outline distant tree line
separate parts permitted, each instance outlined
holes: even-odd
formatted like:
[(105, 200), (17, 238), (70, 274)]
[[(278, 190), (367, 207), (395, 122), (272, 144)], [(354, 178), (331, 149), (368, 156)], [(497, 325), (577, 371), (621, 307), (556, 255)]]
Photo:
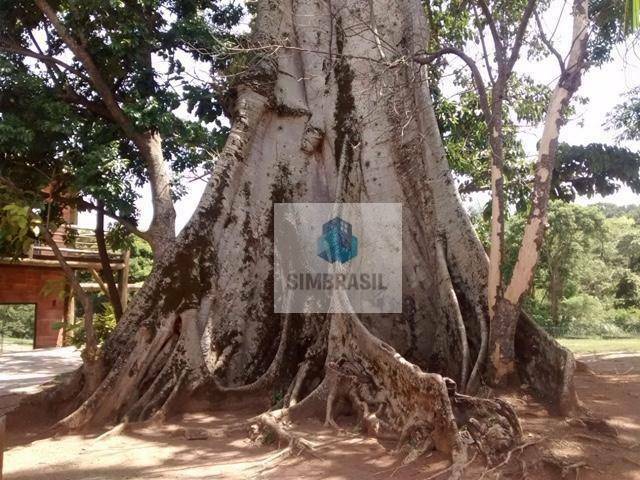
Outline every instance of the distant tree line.
[[(582, 206), (556, 200), (551, 204), (546, 235), (540, 263), (532, 290), (525, 302), (525, 307), (542, 326), (555, 336), (595, 336), (610, 337), (640, 335), (640, 205), (618, 206), (604, 203), (591, 206)], [(524, 219), (523, 215), (515, 214), (509, 219), (506, 240), (506, 252), (507, 260), (504, 274), (508, 277), (515, 261), (516, 243), (522, 232)], [(481, 232), (487, 229), (483, 226), (484, 220), (477, 216), (476, 221)]]

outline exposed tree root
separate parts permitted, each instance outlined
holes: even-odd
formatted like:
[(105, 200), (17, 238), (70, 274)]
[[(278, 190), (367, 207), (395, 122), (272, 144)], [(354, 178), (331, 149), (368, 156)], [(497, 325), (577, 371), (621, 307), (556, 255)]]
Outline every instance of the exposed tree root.
[(499, 463), (490, 468), (485, 470), (481, 475), (479, 479), (480, 480), (484, 479), (488, 475), (496, 472), (503, 467), (509, 464), (512, 458), (512, 455), (516, 452), (522, 451), (526, 448), (530, 446), (535, 445), (543, 441), (545, 438), (541, 438), (529, 442), (523, 443), (509, 450), (506, 455), (504, 459)]
[(453, 319), (459, 336), (461, 358), (460, 381), (462, 392), (466, 390), (469, 372), (470, 357), (468, 339), (466, 329), (458, 301), (450, 275), (443, 244), (443, 239), (436, 240), (436, 256), (438, 268), (439, 284), (441, 291), (441, 297), (445, 299), (446, 307), (442, 310), (445, 310), (445, 315)]
[[(467, 449), (461, 432), (465, 430), (490, 465), (497, 464), (522, 441), (522, 431), (517, 417), (511, 406), (505, 401), (472, 397), (455, 392), (455, 382), (437, 375), (426, 373), (403, 358), (390, 347), (369, 333), (355, 315), (334, 315), (332, 319), (324, 379), (311, 393), (299, 402), (290, 402), (288, 407), (261, 415), (253, 420), (252, 437), (285, 443), (290, 453), (313, 452), (314, 445), (304, 438), (289, 431), (287, 425), (313, 415), (323, 417), (326, 425), (340, 430), (335, 417), (346, 410), (357, 415), (357, 427), (365, 434), (379, 438), (397, 439), (397, 451), (402, 451), (404, 456), (402, 464), (407, 464), (434, 448), (451, 455), (450, 479), (461, 478), (464, 467), (467, 463)], [(303, 361), (292, 383), (290, 398), (296, 396), (309, 365)]]
[[(194, 218), (161, 258), (103, 349), (105, 375), (97, 389), (86, 387), (73, 403), (75, 410), (57, 425), (64, 429), (77, 429), (93, 423), (162, 421), (182, 398), (192, 396), (205, 402), (233, 393), (252, 394), (285, 391), (281, 409), (257, 417), (254, 435), (287, 444), (287, 453), (313, 452), (313, 443), (287, 429), (288, 423), (312, 416), (323, 418), (326, 425), (339, 429), (339, 416), (345, 409), (357, 416), (359, 430), (379, 438), (395, 438), (407, 464), (433, 448), (451, 455), (450, 479), (460, 478), (467, 462), (467, 444), (474, 444), (490, 465), (499, 465), (521, 441), (522, 431), (513, 409), (505, 402), (457, 394), (455, 384), (434, 371), (457, 379), (462, 393), (474, 393), (483, 381), (489, 332), (486, 314), (486, 256), (459, 199), (446, 159), (425, 72), (416, 65), (378, 70), (379, 64), (366, 61), (370, 46), (345, 33), (357, 27), (358, 9), (368, 2), (346, 2), (349, 8), (332, 10), (331, 2), (257, 2), (256, 31), (265, 44), (291, 43), (296, 53), (284, 49), (251, 64), (232, 90), (235, 103), (232, 128)], [(371, 334), (355, 314), (323, 315), (322, 322), (293, 325), (292, 316), (273, 314), (273, 203), (307, 202), (390, 201), (403, 203), (403, 267), (403, 313), (380, 316), (381, 330)], [(570, 410), (576, 397), (571, 380), (575, 367), (572, 356), (525, 317), (518, 325), (516, 347), (520, 377), (564, 413)], [(421, 2), (372, 2), (386, 11), (378, 30), (407, 59), (428, 45), (428, 28)], [(339, 53), (322, 62), (309, 58), (308, 47)], [(380, 78), (380, 95), (362, 95), (362, 88), (370, 88), (372, 75)], [(379, 338), (385, 338), (406, 352), (412, 363)]]
[(450, 386), (452, 404), (458, 425), (466, 428), (478, 449), (485, 457), (490, 465), (494, 464), (516, 445), (520, 444), (522, 437), (522, 429), (516, 413), (506, 401), (499, 399), (489, 399), (468, 396), (455, 393), (455, 386)]
[(287, 314), (284, 318), (283, 326), (281, 330), (280, 338), (276, 354), (266, 371), (255, 381), (250, 384), (232, 387), (223, 386), (219, 381), (215, 380), (216, 387), (220, 392), (227, 393), (247, 393), (263, 391), (269, 388), (273, 383), (282, 366), (289, 339), (291, 315)]
[(488, 322), (485, 314), (482, 308), (476, 304), (475, 307), (475, 316), (478, 322), (480, 335), (480, 345), (476, 360), (468, 380), (464, 393), (474, 394), (479, 386), (481, 373), (486, 357), (488, 349)]
[(260, 415), (252, 420), (251, 430), (250, 435), (253, 440), (268, 444), (276, 442), (279, 448), (286, 443), (288, 451), (294, 454), (298, 454), (302, 452), (314, 452), (314, 445), (303, 437), (287, 430), (284, 425), (286, 422), (286, 410), (278, 410), (273, 412), (268, 412)]
[(284, 399), (284, 406), (287, 407), (294, 406), (298, 401), (303, 384), (306, 378), (308, 372), (310, 368), (309, 360), (304, 360), (299, 367), (295, 376)]

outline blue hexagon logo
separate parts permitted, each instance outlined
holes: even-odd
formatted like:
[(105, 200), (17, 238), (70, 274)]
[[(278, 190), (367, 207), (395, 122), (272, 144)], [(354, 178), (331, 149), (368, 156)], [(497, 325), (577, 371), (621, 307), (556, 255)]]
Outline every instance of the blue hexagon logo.
[(334, 263), (337, 261), (344, 264), (357, 256), (358, 252), (358, 238), (352, 234), (352, 225), (339, 217), (336, 217), (325, 223), (322, 228), (323, 234), (317, 239), (317, 246), (318, 256), (330, 263)]

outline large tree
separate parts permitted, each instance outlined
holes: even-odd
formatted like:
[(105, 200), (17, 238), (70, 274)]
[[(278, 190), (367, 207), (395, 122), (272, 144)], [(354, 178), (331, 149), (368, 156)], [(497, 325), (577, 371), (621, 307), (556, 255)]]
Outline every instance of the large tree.
[[(235, 4), (193, 1), (93, 2), (69, 0), (52, 4), (44, 2), (0, 2), (0, 189), (10, 193), (0, 197), (0, 207), (15, 203), (41, 214), (38, 231), (55, 230), (64, 220), (65, 207), (97, 212), (96, 240), (102, 263), (101, 276), (107, 286), (116, 318), (121, 318), (123, 309), (108, 257), (104, 217), (109, 215), (128, 231), (148, 241), (156, 253), (175, 240), (173, 201), (185, 191), (179, 179), (187, 172), (205, 167), (226, 137), (227, 128), (221, 123), (222, 105), (211, 91), (211, 76), (228, 63), (228, 59), (203, 57), (199, 50), (231, 39), (230, 28), (239, 21), (244, 9)], [(149, 230), (143, 231), (137, 226), (139, 187), (148, 182), (151, 186), (154, 214)], [(17, 253), (23, 254), (36, 236), (28, 230), (20, 241)], [(193, 70), (208, 70), (205, 79), (197, 78)], [(74, 271), (66, 269), (69, 284), (75, 283)], [(88, 295), (76, 294), (88, 306)], [(5, 218), (11, 211), (0, 210)], [(182, 63), (192, 63), (189, 70)]]
[[(226, 137), (227, 129), (220, 121), (223, 108), (217, 96), (211, 94), (212, 82), (208, 75), (199, 79), (196, 70), (208, 70), (211, 76), (228, 63), (226, 58), (204, 59), (200, 51), (230, 39), (229, 29), (242, 17), (243, 9), (236, 4), (195, 0), (103, 1), (38, 1), (0, 2), (0, 107), (2, 114), (0, 133), (0, 174), (21, 189), (38, 192), (43, 186), (55, 184), (56, 202), (100, 211), (115, 218), (149, 242), (156, 253), (175, 241), (175, 219), (174, 200), (179, 193), (175, 181), (183, 173), (207, 163)], [(150, 184), (154, 218), (146, 232), (136, 229), (135, 187)], [(185, 62), (198, 66), (188, 71)]]
[[(465, 455), (460, 429), (468, 429), (476, 441), (498, 454), (520, 439), (521, 430), (514, 412), (505, 402), (456, 394), (452, 378), (460, 391), (473, 391), (485, 380), (488, 331), (488, 259), (462, 205), (445, 154), (432, 103), (424, 61), (429, 29), (419, 0), (350, 0), (330, 2), (272, 0), (259, 2), (251, 38), (236, 51), (243, 66), (229, 92), (233, 102), (232, 127), (225, 146), (215, 164), (210, 182), (190, 223), (158, 259), (149, 278), (102, 349), (97, 388), (87, 388), (78, 374), (77, 398), (59, 411), (68, 413), (59, 426), (70, 428), (121, 420), (134, 421), (164, 416), (174, 407), (192, 402), (202, 405), (226, 395), (285, 393), (279, 409), (259, 418), (260, 427), (288, 437), (279, 420), (320, 413), (332, 425), (335, 401), (346, 398), (370, 431), (382, 433), (390, 430), (411, 441), (418, 453), (433, 446), (452, 455), (458, 477)], [(275, 314), (273, 302), (274, 202), (398, 202), (403, 204), (403, 312), (399, 314)], [(524, 315), (519, 315), (515, 341), (519, 376), (556, 410), (567, 413), (575, 404), (573, 357)], [(576, 1), (578, 15), (585, 15), (586, 2)], [(58, 13), (44, 9), (53, 24)], [(557, 98), (551, 113), (565, 101)]]

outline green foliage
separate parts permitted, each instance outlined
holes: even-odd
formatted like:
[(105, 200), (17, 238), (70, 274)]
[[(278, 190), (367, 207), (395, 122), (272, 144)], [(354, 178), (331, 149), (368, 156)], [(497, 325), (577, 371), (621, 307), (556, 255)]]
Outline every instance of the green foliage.
[(618, 282), (615, 291), (616, 305), (621, 308), (640, 307), (640, 277), (632, 272), (626, 271), (622, 276)]
[[(102, 304), (100, 312), (95, 314), (93, 320), (94, 327), (98, 344), (101, 345), (115, 328), (117, 324), (113, 308), (109, 302)], [(84, 347), (86, 340), (84, 325), (82, 321), (76, 320), (76, 323), (67, 328), (70, 335), (71, 344), (79, 348)], [(62, 327), (58, 324), (58, 328)]]
[(611, 127), (621, 131), (619, 137), (623, 140), (640, 140), (640, 87), (636, 87), (627, 93), (625, 100), (616, 107), (611, 115), (609, 122)]
[[(552, 267), (557, 265), (558, 274), (562, 275), (565, 284), (569, 279), (569, 273), (575, 270), (576, 263), (593, 245), (604, 233), (604, 216), (597, 207), (582, 207), (557, 201), (552, 201), (549, 208), (548, 219), (548, 225), (543, 246), (540, 257), (538, 276), (547, 282)], [(518, 249), (526, 221), (526, 213), (522, 212), (514, 216), (509, 220), (505, 237), (506, 244), (505, 259), (505, 276), (509, 279), (517, 257)]]
[(17, 203), (10, 203), (3, 205), (0, 202), (0, 252), (13, 257), (17, 257), (27, 252), (32, 244), (35, 237), (32, 222), (29, 213), (29, 208), (23, 204)]
[[(636, 335), (640, 330), (640, 321), (638, 315), (640, 308), (640, 278), (635, 270), (640, 256), (640, 225), (634, 219), (640, 210), (640, 206), (617, 207), (605, 204), (586, 207), (553, 200), (548, 217), (548, 225), (532, 292), (525, 300), (524, 307), (539, 324), (555, 336), (613, 336)], [(506, 265), (505, 272), (507, 279), (515, 262), (517, 250), (526, 218), (520, 213), (509, 218), (506, 235)]]
[(610, 203), (599, 203), (598, 208), (602, 211), (606, 218), (627, 217), (635, 221), (636, 224), (640, 223), (640, 205), (624, 205), (622, 206)]
[(625, 2), (632, 1), (637, 0), (626, 0), (624, 2), (620, 0), (590, 0), (589, 5), (589, 11), (592, 22), (592, 33), (589, 38), (588, 51), (588, 57), (594, 65), (601, 65), (612, 59), (611, 54), (615, 46), (619, 44), (624, 40), (628, 30), (625, 26)]
[(552, 189), (554, 197), (567, 201), (574, 201), (577, 195), (590, 197), (597, 194), (604, 196), (610, 195), (616, 192), (622, 184), (627, 185), (634, 193), (640, 193), (640, 154), (621, 147), (599, 144), (591, 144), (584, 146), (563, 144), (559, 145), (556, 160)]
[(130, 282), (135, 283), (144, 281), (151, 272), (153, 265), (153, 253), (148, 243), (140, 238), (134, 237), (131, 247), (130, 274)]
[[(436, 114), (450, 165), (460, 178), (460, 191), (465, 194), (490, 190), (489, 177), (490, 151), (486, 127), (479, 105), (477, 94), (467, 68), (445, 70), (448, 65), (448, 57), (442, 57), (430, 66), (430, 79)], [(574, 200), (576, 195), (610, 194), (616, 191), (621, 183), (629, 185), (635, 190), (640, 189), (639, 169), (640, 156), (627, 150), (611, 146), (594, 144), (585, 147), (562, 145), (558, 153), (556, 177), (552, 195), (563, 200)], [(520, 210), (526, 210), (529, 204), (532, 169), (517, 134), (520, 127), (538, 125), (544, 118), (550, 94), (549, 85), (538, 83), (530, 76), (515, 74), (510, 79), (504, 101), (505, 190), (508, 203)], [(476, 4), (458, 1), (446, 2), (427, 2), (426, 10), (432, 33), (428, 50), (433, 52), (444, 46), (453, 46), (469, 52), (468, 46), (473, 42), (477, 51), (488, 45), (489, 61), (492, 61), (491, 42), (488, 27)], [(601, 65), (610, 60), (613, 49), (625, 39), (625, 6), (618, 0), (590, 0), (591, 29), (588, 58), (592, 64)], [(519, 0), (492, 2), (491, 7), (497, 27), (504, 44), (508, 44), (513, 39), (526, 2)], [(539, 58), (550, 55), (535, 28), (529, 28), (524, 43), (524, 50), (530, 57)], [(619, 111), (629, 136), (640, 133), (637, 110), (631, 102)], [(462, 92), (455, 96), (445, 96), (440, 88), (446, 72), (446, 80)], [(551, 3), (545, 0), (537, 5), (538, 12), (544, 12)], [(477, 65), (483, 70), (484, 61), (476, 59)], [(567, 15), (568, 4), (563, 11), (562, 19)]]
[(107, 243), (112, 249), (121, 251), (130, 250), (130, 266), (129, 279), (130, 283), (143, 282), (150, 273), (153, 266), (153, 253), (151, 247), (148, 242), (140, 238), (129, 234), (120, 224), (115, 224), (106, 234)]
[[(490, 156), (489, 135), (479, 106), (478, 97), (467, 68), (448, 72), (450, 82), (463, 93), (456, 96), (444, 96), (438, 84), (448, 64), (445, 56), (430, 66), (435, 111), (450, 165), (459, 176), (461, 194), (490, 190), (489, 173)], [(640, 191), (639, 165), (640, 155), (618, 147), (594, 144), (585, 147), (562, 144), (558, 153), (553, 197), (573, 201), (577, 195), (610, 194), (616, 191), (621, 183)], [(517, 133), (524, 126), (535, 126), (544, 119), (551, 91), (548, 85), (537, 83), (532, 77), (514, 73), (509, 82), (504, 100), (504, 150), (505, 190), (508, 203), (520, 210), (528, 209), (533, 171)], [(475, 15), (473, 5), (453, 1), (438, 3), (426, 7), (434, 35), (428, 50), (435, 51), (444, 46), (453, 46), (466, 50), (471, 39), (479, 50), (490, 34), (481, 14)], [(600, 65), (609, 60), (612, 49), (626, 37), (622, 27), (623, 5), (613, 0), (594, 0), (590, 4), (594, 31), (589, 48), (591, 61)], [(524, 8), (523, 1), (493, 2), (492, 8), (498, 29), (506, 44), (512, 39)], [(525, 47), (530, 57), (541, 57), (549, 55), (547, 48), (543, 45), (535, 28), (525, 38)], [(635, 130), (628, 126), (631, 120), (626, 118), (627, 132), (639, 132), (637, 121)], [(549, 7), (549, 2), (541, 2), (537, 10), (542, 11)], [(625, 117), (634, 117), (631, 107), (627, 105)], [(484, 67), (483, 63), (477, 59), (478, 67)], [(587, 99), (576, 99), (583, 102)]]
[[(466, 194), (490, 190), (490, 155), (489, 136), (485, 122), (480, 110), (477, 96), (470, 83), (470, 79), (460, 73), (460, 85), (469, 88), (457, 98), (447, 98), (434, 89), (434, 106), (445, 149), (450, 166), (460, 177), (460, 192)], [(526, 204), (530, 193), (529, 181), (532, 173), (531, 166), (527, 161), (523, 146), (517, 136), (518, 128), (513, 118), (520, 117), (522, 123), (535, 123), (540, 111), (546, 110), (546, 103), (533, 91), (544, 87), (532, 85), (530, 91), (528, 86), (522, 86), (528, 82), (521, 79), (511, 82), (519, 86), (513, 88), (515, 95), (509, 97), (513, 102), (506, 101), (506, 111), (503, 132), (505, 159), (504, 169), (505, 191), (509, 202), (522, 207)]]
[[(33, 208), (43, 210), (40, 192), (45, 186), (54, 185), (53, 195), (59, 204), (76, 203), (82, 210), (84, 199), (102, 200), (107, 210), (135, 222), (138, 214), (135, 207), (136, 188), (148, 180), (147, 168), (130, 137), (108, 111), (83, 65), (69, 50), (50, 23), (33, 2), (0, 2), (0, 176), (11, 179), (19, 189), (32, 195), (29, 202)], [(233, 38), (230, 30), (243, 16), (242, 5), (221, 0), (146, 0), (137, 2), (86, 0), (63, 0), (51, 3), (67, 31), (88, 53), (136, 131), (154, 131), (162, 134), (164, 158), (170, 163), (177, 185), (181, 175), (210, 164), (213, 151), (220, 147), (228, 132), (222, 123), (220, 97), (211, 95), (211, 76), (222, 82), (220, 73), (230, 62), (229, 57), (212, 55), (219, 44)], [(67, 66), (25, 57), (15, 51), (26, 51), (67, 62)], [(207, 74), (198, 79), (184, 67), (187, 62)], [(176, 197), (183, 192), (176, 188)]]
[(623, 331), (633, 335), (640, 335), (640, 309), (636, 308), (632, 308), (630, 309), (616, 309), (614, 313), (614, 323)]
[(598, 336), (607, 337), (624, 336), (624, 331), (614, 323), (611, 309), (599, 299), (587, 294), (581, 294), (569, 298), (563, 301), (561, 307), (563, 324), (567, 327), (563, 334), (567, 336)]
[(3, 336), (16, 338), (33, 339), (34, 334), (35, 314), (35, 305), (29, 304), (0, 304), (0, 329)]

